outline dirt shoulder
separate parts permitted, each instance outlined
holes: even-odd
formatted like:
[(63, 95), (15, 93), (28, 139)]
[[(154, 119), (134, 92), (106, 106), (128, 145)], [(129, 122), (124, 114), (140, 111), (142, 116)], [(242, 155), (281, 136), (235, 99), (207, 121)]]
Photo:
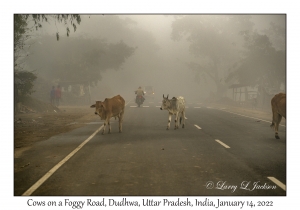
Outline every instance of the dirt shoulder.
[(49, 138), (58, 134), (68, 132), (75, 129), (83, 126), (87, 123), (97, 120), (97, 119), (94, 113), (94, 110), (88, 107), (65, 107), (67, 106), (54, 110), (48, 110), (44, 112), (28, 113), (19, 113), (14, 116), (14, 156), (17, 157), (21, 155), (23, 151), (28, 149), (36, 142), (45, 140)]

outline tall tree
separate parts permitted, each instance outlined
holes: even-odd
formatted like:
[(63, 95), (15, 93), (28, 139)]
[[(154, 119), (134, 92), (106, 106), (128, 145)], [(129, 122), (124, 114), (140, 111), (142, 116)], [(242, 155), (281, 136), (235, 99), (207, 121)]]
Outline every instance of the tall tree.
[(130, 47), (121, 41), (117, 43), (108, 43), (99, 39), (69, 38), (62, 38), (58, 44), (54, 39), (50, 40), (48, 36), (44, 36), (37, 40), (38, 43), (30, 50), (35, 56), (28, 59), (28, 64), (33, 68), (38, 70), (39, 75), (51, 80), (62, 81), (67, 81), (79, 84), (88, 83), (95, 86), (101, 79), (101, 72), (110, 69), (118, 70), (128, 57), (130, 57), (134, 52), (136, 48)]
[(172, 39), (178, 41), (184, 37), (190, 44), (189, 48), (191, 54), (195, 56), (199, 61), (186, 63), (188, 67), (196, 72), (196, 78), (204, 78), (206, 74), (215, 83), (217, 91), (217, 97), (220, 97), (225, 89), (222, 81), (223, 77), (220, 75), (222, 71), (226, 71), (226, 67), (230, 63), (234, 62), (238, 57), (238, 53), (242, 42), (243, 41), (239, 35), (241, 31), (247, 31), (252, 30), (253, 24), (250, 20), (251, 16), (245, 15), (190, 15), (176, 18), (172, 25)]
[(270, 22), (269, 27), (266, 27), (262, 32), (269, 37), (270, 41), (275, 49), (278, 50), (286, 50), (286, 30), (285, 25), (280, 25), (276, 23), (272, 22)]
[[(14, 17), (14, 97), (15, 107), (18, 102), (22, 102), (22, 98), (27, 95), (33, 93), (33, 83), (37, 76), (32, 70), (26, 69), (24, 64), (28, 55), (28, 50), (32, 43), (28, 43), (32, 40), (32, 31), (41, 28), (44, 21), (47, 22), (52, 19), (53, 21), (63, 23), (66, 27), (67, 36), (69, 36), (70, 30), (68, 24), (70, 22), (75, 32), (78, 25), (81, 21), (80, 15), (45, 15), (35, 14), (31, 15), (27, 14), (15, 14)], [(59, 40), (59, 33), (57, 30), (56, 35), (57, 40)]]
[(34, 72), (27, 71), (24, 68), (24, 64), (25, 60), (28, 55), (26, 50), (28, 47), (26, 44), (30, 37), (27, 17), (24, 15), (14, 15), (14, 97), (15, 107), (16, 109), (16, 104), (22, 101), (22, 97), (32, 93), (33, 81), (37, 78)]
[(285, 84), (286, 74), (285, 76), (286, 68), (286, 55), (285, 50), (276, 50), (273, 46), (268, 36), (259, 34), (256, 32), (246, 34), (244, 37), (245, 39), (245, 44), (244, 48), (243, 57), (236, 63), (232, 67), (232, 73), (228, 77), (227, 81), (234, 79), (237, 79), (241, 84), (245, 84), (253, 86), (260, 85), (274, 88), (279, 89), (281, 84)]

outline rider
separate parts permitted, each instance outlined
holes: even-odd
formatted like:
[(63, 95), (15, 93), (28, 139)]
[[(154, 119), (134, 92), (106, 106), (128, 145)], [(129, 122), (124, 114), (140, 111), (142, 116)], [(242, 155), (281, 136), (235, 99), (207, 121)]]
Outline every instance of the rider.
[(144, 102), (145, 98), (143, 97), (144, 93), (144, 92), (141, 87), (141, 85), (135, 92), (136, 96), (137, 94), (136, 99), (136, 103), (137, 101), (138, 96), (142, 96), (142, 104)]

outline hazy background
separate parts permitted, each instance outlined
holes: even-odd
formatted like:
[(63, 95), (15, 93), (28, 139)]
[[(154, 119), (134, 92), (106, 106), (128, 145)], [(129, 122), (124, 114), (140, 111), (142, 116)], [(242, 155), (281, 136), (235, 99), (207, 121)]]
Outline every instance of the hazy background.
[[(49, 92), (52, 85), (56, 85), (67, 80), (68, 76), (64, 75), (64, 79), (60, 78), (59, 73), (75, 67), (58, 68), (56, 64), (60, 62), (71, 63), (70, 59), (75, 60), (73, 65), (77, 66), (76, 61), (83, 54), (94, 48), (101, 50), (101, 46), (97, 48), (97, 44), (93, 45), (94, 40), (99, 40), (103, 43), (108, 44), (123, 43), (135, 51), (116, 68), (99, 69), (101, 80), (91, 88), (92, 101), (99, 100), (119, 94), (130, 99), (134, 97), (134, 91), (140, 86), (153, 86), (157, 100), (159, 102), (163, 94), (173, 96), (183, 95), (188, 101), (203, 101), (219, 89), (229, 88), (230, 83), (224, 82), (232, 70), (228, 70), (243, 56), (245, 42), (238, 32), (251, 28), (250, 32), (268, 36), (273, 48), (277, 50), (285, 50), (285, 37), (282, 39), (282, 34), (273, 34), (269, 31), (271, 22), (282, 28), (285, 36), (286, 22), (286, 15), (246, 15), (247, 23), (251, 23), (247, 29), (241, 22), (239, 26), (229, 22), (226, 27), (219, 21), (232, 16), (224, 15), (98, 15), (93, 15), (81, 15), (81, 22), (77, 27), (76, 33), (71, 29), (70, 37), (66, 37), (66, 25), (48, 21), (39, 30), (33, 32), (34, 38), (30, 40), (32, 44), (28, 50), (29, 57), (25, 68), (33, 70), (37, 73), (38, 77), (49, 82)], [(188, 64), (192, 62), (196, 63), (210, 72), (209, 68), (216, 68), (217, 77), (220, 84), (218, 88), (215, 83), (208, 75), (192, 68)], [(207, 31), (205, 39), (212, 38), (202, 47), (198, 42), (198, 38), (193, 35), (202, 36), (197, 30), (197, 20), (203, 26), (199, 30)], [(240, 17), (245, 20), (245, 15), (233, 15), (236, 22)], [(173, 35), (176, 31), (181, 37), (175, 40)], [(215, 52), (218, 66), (212, 62), (214, 56)], [(56, 41), (56, 32), (60, 33), (60, 40)], [(41, 89), (37, 86), (35, 90), (38, 96)], [(83, 40), (91, 40), (88, 46)], [(213, 36), (217, 36), (218, 40), (213, 40)], [(202, 49), (193, 49), (193, 45)], [(285, 75), (285, 67), (281, 70)], [(176, 28), (174, 22), (178, 23)], [(210, 51), (213, 53), (204, 54)], [(224, 40), (220, 39), (224, 35)], [(68, 75), (76, 74), (72, 72)], [(227, 93), (222, 93), (224, 97)], [(82, 41), (82, 47), (79, 46)]]

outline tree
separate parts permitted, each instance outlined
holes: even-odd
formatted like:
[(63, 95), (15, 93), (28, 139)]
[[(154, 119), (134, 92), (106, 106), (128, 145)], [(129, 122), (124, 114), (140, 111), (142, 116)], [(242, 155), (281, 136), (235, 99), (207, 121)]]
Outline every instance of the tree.
[(27, 18), (23, 15), (14, 15), (14, 96), (15, 108), (17, 104), (18, 103), (22, 101), (22, 96), (24, 96), (32, 93), (33, 83), (33, 82), (36, 78), (36, 75), (32, 72), (26, 71), (24, 68), (24, 61), (25, 59), (28, 55), (26, 51), (27, 46), (26, 43), (30, 38)]
[[(33, 30), (33, 29), (37, 30), (42, 27), (42, 23), (43, 21), (47, 22), (52, 19), (55, 23), (58, 22), (62, 23), (63, 22), (66, 28), (67, 36), (69, 36), (70, 32), (70, 30), (68, 24), (69, 23), (71, 24), (75, 32), (77, 27), (76, 23), (80, 24), (81, 20), (80, 15), (41, 15), (37, 14), (29, 15), (15, 14), (14, 17), (14, 44), (15, 64), (16, 67), (16, 60), (21, 56), (22, 52), (26, 46), (26, 41), (31, 38), (32, 35), (30, 34)], [(56, 35), (57, 40), (59, 40), (59, 33), (57, 30)]]
[(256, 32), (246, 34), (244, 37), (245, 39), (245, 44), (244, 49), (243, 56), (240, 61), (239, 61), (232, 66), (232, 73), (228, 76), (227, 81), (234, 79), (238, 80), (240, 84), (246, 84), (252, 86), (261, 85), (274, 88), (279, 89), (281, 84), (285, 84), (286, 75), (285, 74), (286, 58), (286, 54), (284, 50), (276, 50), (273, 46), (268, 36), (259, 34)]
[(215, 83), (217, 90), (217, 97), (220, 97), (225, 89), (222, 81), (223, 77), (220, 75), (222, 71), (225, 71), (225, 67), (236, 60), (239, 55), (238, 53), (243, 40), (238, 34), (242, 31), (246, 32), (252, 29), (253, 24), (250, 20), (251, 16), (237, 15), (189, 15), (187, 16), (179, 17), (172, 23), (172, 33), (171, 35), (173, 40), (178, 41), (184, 37), (190, 44), (189, 49), (191, 54), (195, 56), (198, 60), (197, 62), (187, 62), (188, 67), (196, 72), (196, 78), (202, 78), (206, 75)]
[[(70, 30), (67, 23), (71, 23), (73, 27), (75, 32), (77, 27), (76, 23), (79, 24), (81, 23), (80, 15), (43, 15), (35, 14), (31, 15), (15, 14), (14, 17), (14, 78), (15, 76), (14, 83), (14, 97), (15, 105), (22, 100), (22, 96), (25, 96), (33, 92), (33, 82), (37, 77), (35, 73), (26, 69), (24, 64), (28, 55), (29, 55), (27, 51), (32, 44), (28, 42), (33, 39), (31, 33), (34, 29), (37, 30), (42, 27), (42, 22), (48, 22), (50, 18), (57, 22), (64, 23), (66, 27), (67, 35), (69, 37)], [(59, 40), (59, 34), (57, 31), (56, 36), (57, 40)]]
[[(31, 18), (34, 24), (34, 28), (37, 30), (42, 27), (42, 26), (41, 22), (45, 21), (46, 22), (52, 21), (56, 23), (64, 24), (66, 29), (66, 33), (69, 38), (70, 30), (69, 24), (71, 24), (71, 28), (72, 26), (74, 31), (75, 32), (77, 28), (77, 23), (79, 25), (81, 21), (81, 19), (80, 15), (76, 14), (66, 14), (48, 15), (38, 14), (35, 14), (31, 15), (24, 15), (26, 19), (30, 19)], [(56, 33), (57, 42), (59, 40), (60, 36), (58, 30)]]
[(108, 43), (99, 39), (69, 38), (62, 38), (58, 44), (55, 40), (50, 40), (48, 36), (43, 36), (36, 41), (41, 44), (36, 44), (30, 51), (36, 56), (28, 59), (28, 64), (33, 68), (38, 70), (39, 75), (53, 81), (68, 81), (73, 83), (81, 84), (86, 83), (92, 85), (96, 85), (101, 79), (101, 73), (109, 69), (119, 70), (122, 65), (126, 60), (129, 57), (134, 53), (135, 48), (127, 46), (123, 41), (116, 43)]
[(273, 22), (270, 22), (269, 27), (265, 28), (262, 32), (268, 36), (271, 42), (273, 47), (277, 50), (285, 50), (286, 48), (286, 30), (285, 26), (283, 26)]

